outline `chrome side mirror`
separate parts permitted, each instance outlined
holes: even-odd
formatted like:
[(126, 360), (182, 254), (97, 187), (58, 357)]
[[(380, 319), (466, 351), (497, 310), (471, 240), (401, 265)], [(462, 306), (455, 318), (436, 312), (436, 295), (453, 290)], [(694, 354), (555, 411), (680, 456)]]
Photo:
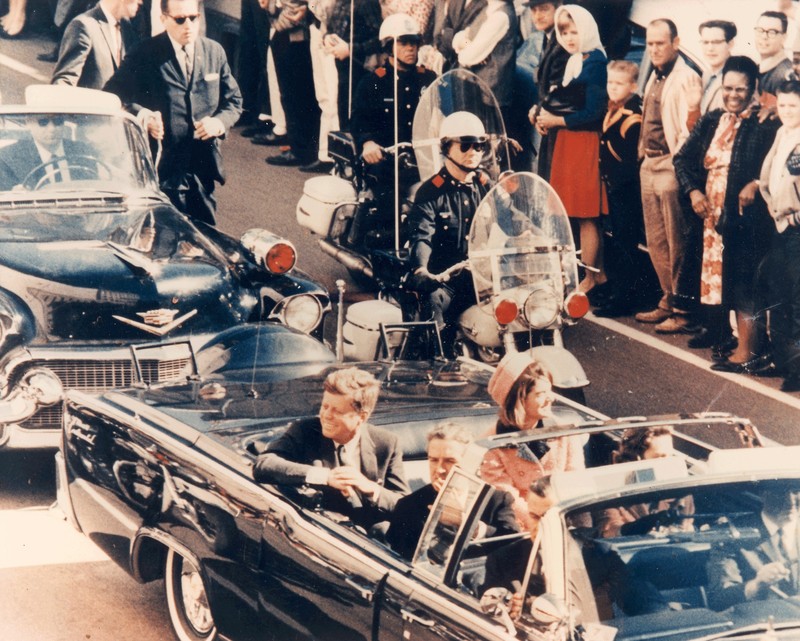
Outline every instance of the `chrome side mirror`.
[(512, 595), (508, 589), (500, 587), (495, 587), (487, 590), (482, 596), (480, 600), (480, 607), (482, 612), (499, 620), (506, 628), (510, 635), (516, 636), (516, 629), (509, 613), (508, 604)]
[(563, 600), (550, 593), (546, 593), (535, 598), (531, 606), (531, 614), (536, 624), (549, 628), (555, 628), (564, 625), (568, 622), (568, 610), (566, 605)]

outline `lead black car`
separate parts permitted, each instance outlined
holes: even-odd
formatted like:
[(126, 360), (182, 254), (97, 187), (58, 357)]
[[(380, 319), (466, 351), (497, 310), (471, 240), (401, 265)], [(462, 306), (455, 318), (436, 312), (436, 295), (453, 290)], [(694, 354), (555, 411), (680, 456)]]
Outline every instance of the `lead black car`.
[[(610, 630), (619, 639), (646, 639), (653, 629), (663, 639), (699, 639), (707, 633), (733, 634), (748, 624), (765, 630), (776, 603), (758, 602), (721, 613), (707, 607), (702, 560), (716, 543), (734, 538), (723, 516), (758, 508), (752, 492), (763, 479), (779, 479), (790, 486), (800, 485), (800, 473), (781, 467), (778, 448), (767, 454), (773, 467), (761, 466), (743, 480), (713, 449), (691, 433), (729, 436), (729, 446), (758, 445), (761, 437), (747, 421), (723, 415), (672, 417), (659, 423), (675, 425), (679, 456), (666, 462), (601, 465), (626, 425), (646, 425), (643, 421), (605, 423), (588, 409), (562, 400), (555, 407), (558, 422), (582, 425), (581, 429), (522, 438), (574, 437), (591, 444), (590, 469), (555, 476), (556, 502), (546, 515), (534, 544), (542, 553), (545, 597), (511, 626), (500, 605), (481, 604), (473, 580), (491, 550), (510, 541), (473, 540), (472, 533), (492, 490), (473, 473), (486, 449), (510, 442), (479, 441), (462, 468), (452, 473), (423, 533), (413, 563), (402, 560), (374, 533), (364, 532), (335, 513), (320, 512), (312, 490), (261, 485), (252, 480), (252, 465), (258, 453), (290, 422), (315, 413), (327, 368), (319, 374), (287, 382), (244, 383), (228, 378), (146, 391), (68, 394), (62, 451), (58, 458), (59, 502), (76, 525), (140, 582), (163, 578), (172, 623), (180, 640), (212, 639), (419, 640), (430, 639), (509, 640), (515, 638), (607, 638)], [(497, 413), (485, 393), (486, 371), (466, 363), (428, 364), (369, 364), (382, 383), (381, 398), (371, 421), (399, 433), (412, 486), (425, 482), (425, 432), (443, 419), (457, 420), (481, 435), (494, 421)], [(656, 614), (634, 615), (611, 606), (587, 575), (580, 549), (590, 540), (615, 549), (627, 560), (654, 548), (689, 554), (701, 570), (688, 583), (651, 565), (656, 590), (670, 607)], [(697, 505), (708, 511), (709, 500), (720, 496), (713, 517), (698, 511), (695, 524), (637, 537), (599, 540), (590, 527), (577, 530), (572, 523), (609, 506), (658, 496), (697, 493)], [(800, 607), (782, 601), (776, 623), (799, 633)], [(463, 512), (459, 529), (439, 519), (445, 505), (454, 505), (456, 496)]]
[[(148, 384), (183, 378), (191, 368), (191, 353), (223, 330), (250, 322), (272, 321), (321, 338), (323, 318), (331, 306), (325, 289), (295, 268), (296, 254), (292, 244), (260, 228), (248, 231), (239, 242), (210, 226), (192, 222), (176, 210), (159, 190), (147, 143), (139, 125), (110, 94), (69, 87), (32, 86), (27, 89), (25, 105), (0, 107), (0, 416), (0, 447), (56, 446), (60, 412), (54, 405), (54, 375), (67, 387), (96, 391), (143, 382)], [(34, 129), (62, 135), (64, 155), (42, 164), (34, 146)], [(174, 343), (176, 338), (191, 342), (192, 349)], [(136, 353), (136, 346), (160, 347)]]

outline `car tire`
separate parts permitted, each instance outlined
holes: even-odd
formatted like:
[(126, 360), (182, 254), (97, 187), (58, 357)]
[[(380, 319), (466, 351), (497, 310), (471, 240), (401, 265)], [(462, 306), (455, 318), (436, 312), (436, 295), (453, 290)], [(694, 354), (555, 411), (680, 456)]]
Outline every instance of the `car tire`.
[(178, 641), (213, 641), (218, 638), (215, 624), (211, 613), (206, 590), (200, 570), (194, 562), (173, 549), (168, 549), (165, 565), (165, 593), (171, 622)]

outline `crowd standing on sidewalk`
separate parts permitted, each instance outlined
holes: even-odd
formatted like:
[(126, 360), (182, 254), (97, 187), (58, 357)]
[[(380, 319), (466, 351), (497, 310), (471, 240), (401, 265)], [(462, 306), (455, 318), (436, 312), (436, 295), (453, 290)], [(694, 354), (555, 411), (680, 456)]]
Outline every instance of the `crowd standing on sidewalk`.
[[(236, 70), (243, 108), (237, 124), (253, 144), (279, 147), (265, 161), (311, 173), (328, 172), (333, 166), (326, 144), (328, 131), (352, 131), (367, 164), (378, 165), (389, 142), (372, 132), (382, 110), (391, 115), (397, 110), (404, 139), (409, 139), (410, 110), (436, 75), (457, 67), (473, 71), (493, 90), (515, 146), (510, 163), (516, 170), (533, 171), (550, 181), (566, 205), (588, 267), (578, 287), (588, 295), (598, 317), (632, 316), (663, 334), (690, 334), (689, 347), (712, 350), (715, 370), (783, 378), (785, 391), (800, 391), (800, 271), (795, 264), (795, 230), (800, 229), (800, 137), (795, 122), (799, 99), (800, 45), (792, 2), (763, 0), (764, 9), (752, 25), (735, 24), (722, 15), (700, 24), (698, 32), (704, 64), (701, 70), (681, 56), (681, 34), (668, 13), (646, 24), (645, 45), (651, 68), (640, 71), (632, 51), (629, 14), (634, 1), (553, 0), (242, 0), (240, 49)], [(161, 24), (170, 26), (168, 12), (146, 0), (105, 0), (64, 24), (64, 7), (53, 16), (64, 33), (52, 81), (87, 86), (103, 84), (122, 90), (118, 72), (127, 70), (122, 59), (149, 43)], [(221, 103), (210, 111), (215, 149), (232, 122)], [(0, 22), (9, 38), (21, 32), (18, 2)], [(213, 216), (213, 176), (197, 182)], [(753, 42), (754, 59), (733, 55), (738, 38)], [(238, 114), (239, 88), (227, 90)], [(196, 11), (199, 24), (205, 24), (202, 2)]]

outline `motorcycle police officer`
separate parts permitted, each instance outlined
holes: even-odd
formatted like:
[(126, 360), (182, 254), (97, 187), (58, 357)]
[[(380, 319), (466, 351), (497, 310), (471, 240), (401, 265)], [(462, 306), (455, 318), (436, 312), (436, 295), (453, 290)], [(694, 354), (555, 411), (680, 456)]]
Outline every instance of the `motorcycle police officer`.
[[(359, 82), (353, 103), (354, 109), (351, 120), (351, 130), (357, 149), (369, 165), (378, 164), (384, 157), (382, 148), (398, 143), (411, 141), (413, 118), (422, 90), (436, 79), (436, 74), (416, 64), (421, 38), (419, 27), (411, 16), (398, 13), (387, 17), (380, 26), (379, 37), (383, 49), (389, 56), (387, 62)], [(397, 110), (398, 137), (395, 142), (394, 128), (395, 106)], [(395, 105), (395, 73), (397, 77), (397, 101)]]
[(440, 330), (446, 355), (452, 356), (456, 334), (456, 323), (460, 314), (475, 302), (471, 275), (466, 269), (441, 283), (435, 276), (467, 258), (467, 241), (473, 217), (479, 204), (491, 187), (490, 178), (480, 167), (488, 145), (488, 138), (481, 120), (472, 113), (461, 111), (447, 116), (442, 123), (439, 136), (444, 165), (439, 172), (420, 186), (409, 216), (409, 226), (412, 275), (408, 284), (420, 294), (421, 320), (435, 320)]

